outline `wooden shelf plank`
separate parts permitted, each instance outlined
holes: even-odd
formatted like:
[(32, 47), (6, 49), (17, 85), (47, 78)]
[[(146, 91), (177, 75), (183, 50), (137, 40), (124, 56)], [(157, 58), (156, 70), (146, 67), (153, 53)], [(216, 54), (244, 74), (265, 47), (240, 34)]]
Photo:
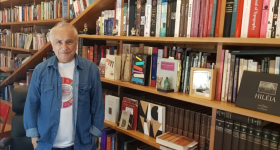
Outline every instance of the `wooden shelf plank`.
[(12, 102), (11, 102), (4, 100), (0, 99), (0, 103), (3, 103), (9, 106), (10, 107), (12, 107)]
[(143, 142), (159, 149), (159, 144), (156, 143), (156, 139), (146, 135), (140, 132), (132, 130), (127, 130), (117, 126), (117, 124), (115, 123), (109, 122), (111, 121), (104, 120), (104, 125), (105, 125), (116, 130), (116, 131), (121, 132), (125, 134), (134, 138)]
[(18, 51), (25, 52), (36, 53), (38, 50), (25, 49), (12, 47), (2, 46), (0, 46), (0, 48), (7, 49), (9, 49), (13, 51)]
[(102, 77), (100, 81), (116, 85), (133, 89), (150, 93), (167, 97), (179, 100), (196, 104), (222, 110), (238, 114), (244, 115), (255, 118), (268, 121), (273, 122), (280, 124), (280, 117), (278, 116), (268, 114), (255, 111), (238, 107), (235, 106), (235, 104), (225, 102), (215, 101), (211, 101), (197, 98), (191, 97), (187, 94), (178, 92), (176, 93), (166, 93), (158, 92), (155, 87), (143, 86), (134, 84), (127, 82), (122, 82), (118, 80), (112, 80)]
[(59, 19), (55, 19), (41, 20), (30, 21), (16, 22), (4, 23), (0, 23), (1, 26), (6, 25), (40, 25), (40, 24), (42, 25), (55, 24), (59, 22), (64, 20), (68, 22), (69, 22), (73, 19), (57, 18)]
[(11, 73), (15, 71), (5, 67), (0, 67), (0, 71), (8, 73)]
[(241, 45), (256, 46), (280, 46), (280, 39), (270, 38), (219, 38), (199, 38), (173, 37), (149, 37), (129, 36), (114, 36), (94, 35), (88, 35), (80, 34), (79, 37), (83, 38), (99, 40), (118, 40), (136, 42), (142, 42), (171, 43), (180, 43), (203, 44), (216, 45), (220, 43), (224, 45), (236, 45), (243, 46)]

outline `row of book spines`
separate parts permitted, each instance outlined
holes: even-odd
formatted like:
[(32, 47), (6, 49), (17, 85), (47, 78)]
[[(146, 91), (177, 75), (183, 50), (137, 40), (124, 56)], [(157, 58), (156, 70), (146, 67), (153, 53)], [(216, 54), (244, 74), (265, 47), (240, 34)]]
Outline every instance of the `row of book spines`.
[(198, 143), (199, 141), (199, 147), (204, 149), (203, 147), (210, 147), (207, 144), (210, 139), (210, 138), (211, 116), (209, 112), (207, 113), (203, 113), (197, 112), (190, 110), (167, 105), (167, 114), (166, 131), (169, 132), (182, 135), (190, 138), (194, 138)]
[[(254, 38), (258, 37), (265, 38), (273, 38), (277, 37), (277, 30), (278, 26), (276, 24), (278, 18), (277, 18), (279, 2), (271, 0), (262, 1), (250, 0), (233, 0), (228, 0), (227, 3), (226, 12), (224, 24), (224, 37), (233, 37)], [(231, 9), (227, 11), (227, 8)], [(276, 18), (272, 17), (276, 15)], [(269, 28), (273, 28), (272, 30)]]
[(279, 141), (279, 127), (275, 129), (268, 129), (260, 127), (257, 127), (253, 125), (248, 125), (245, 123), (241, 123), (238, 121), (217, 117), (216, 120), (216, 126), (215, 137), (214, 150), (218, 150), (227, 149), (228, 147), (233, 150), (244, 149), (252, 150), (269, 149), (279, 149), (280, 145), (278, 145)]
[(107, 141), (106, 150), (115, 150), (117, 140), (116, 139), (116, 133), (111, 134), (107, 135), (107, 140), (106, 138)]
[[(210, 37), (219, 36), (219, 22), (221, 10), (221, 0), (207, 0), (198, 1), (188, 0), (174, 0), (164, 1), (158, 0), (157, 5), (148, 8), (152, 10), (145, 10), (145, 1), (138, 0), (136, 1), (132, 0), (124, 4), (124, 14), (123, 35), (131, 35), (131, 30), (136, 24), (136, 29), (140, 34), (138, 35), (143, 36), (170, 37)], [(140, 23), (143, 17), (149, 18), (144, 21), (146, 21), (145, 25)], [(142, 7), (136, 8), (136, 3), (141, 3)], [(151, 14), (151, 15), (147, 17), (147, 14)], [(170, 17), (175, 16), (177, 17)]]

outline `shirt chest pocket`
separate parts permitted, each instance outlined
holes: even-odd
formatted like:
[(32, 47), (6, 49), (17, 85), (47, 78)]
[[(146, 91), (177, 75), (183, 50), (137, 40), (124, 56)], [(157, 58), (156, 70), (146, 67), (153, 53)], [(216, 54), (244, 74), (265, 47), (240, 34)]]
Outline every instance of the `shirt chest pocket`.
[(79, 92), (78, 90), (79, 94), (78, 97), (79, 101), (79, 105), (89, 105), (90, 103), (90, 95), (91, 85), (89, 84), (79, 84)]
[(52, 84), (41, 84), (41, 104), (47, 106), (49, 106), (51, 103), (53, 99), (54, 89)]

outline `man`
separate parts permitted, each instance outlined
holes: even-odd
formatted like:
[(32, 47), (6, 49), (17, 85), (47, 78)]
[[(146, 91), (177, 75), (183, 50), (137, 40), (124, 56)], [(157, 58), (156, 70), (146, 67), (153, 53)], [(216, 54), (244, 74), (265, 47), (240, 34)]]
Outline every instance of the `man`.
[(35, 150), (88, 150), (95, 149), (95, 138), (100, 137), (104, 122), (104, 109), (102, 97), (102, 89), (98, 67), (94, 63), (76, 55), (76, 51), (78, 40), (77, 30), (70, 24), (66, 22), (60, 22), (50, 30), (50, 39), (55, 56), (52, 57), (36, 66), (33, 73), (25, 105), (24, 114), (24, 127), (26, 131), (26, 136), (31, 138)]

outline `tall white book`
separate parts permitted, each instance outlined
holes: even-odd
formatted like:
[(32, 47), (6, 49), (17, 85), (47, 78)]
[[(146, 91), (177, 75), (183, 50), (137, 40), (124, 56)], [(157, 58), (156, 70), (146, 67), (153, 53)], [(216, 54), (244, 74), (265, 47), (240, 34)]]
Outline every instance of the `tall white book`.
[(152, 0), (147, 0), (145, 9), (145, 15), (146, 19), (144, 29), (144, 37), (150, 37), (151, 20), (151, 16), (152, 4)]
[(251, 0), (244, 0), (243, 14), (242, 21), (241, 34), (241, 38), (247, 38), (248, 36), (248, 30), (249, 24), (250, 14), (251, 4)]
[(122, 0), (117, 0), (117, 2), (116, 6), (117, 4), (116, 9), (116, 28), (118, 32), (118, 34), (116, 35), (120, 36), (121, 28), (121, 14), (122, 4)]
[(192, 12), (193, 0), (189, 0), (188, 16), (187, 31), (186, 35), (188, 36), (186, 37), (190, 37), (191, 31), (191, 27), (192, 23), (191, 25), (192, 21)]
[(174, 37), (179, 37), (179, 32), (180, 22), (180, 17), (181, 19), (180, 14), (181, 10), (180, 12), (181, 8), (181, 0), (177, 0), (176, 13), (175, 24)]
[(156, 37), (160, 37), (160, 31), (161, 17), (162, 11), (161, 13), (162, 4), (162, 0), (157, 0), (157, 11), (156, 26)]
[(121, 56), (113, 55), (106, 55), (106, 63), (105, 74), (105, 78), (111, 79), (114, 80), (119, 80), (120, 78), (121, 62)]
[(117, 123), (119, 114), (120, 106), (120, 98), (115, 96), (109, 95), (105, 95), (105, 120), (111, 121), (112, 122)]
[(273, 13), (274, 15), (273, 10), (274, 10), (273, 7), (274, 9), (275, 0), (271, 0), (270, 2), (269, 11), (267, 28), (266, 38), (271, 38), (271, 30), (273, 18)]

